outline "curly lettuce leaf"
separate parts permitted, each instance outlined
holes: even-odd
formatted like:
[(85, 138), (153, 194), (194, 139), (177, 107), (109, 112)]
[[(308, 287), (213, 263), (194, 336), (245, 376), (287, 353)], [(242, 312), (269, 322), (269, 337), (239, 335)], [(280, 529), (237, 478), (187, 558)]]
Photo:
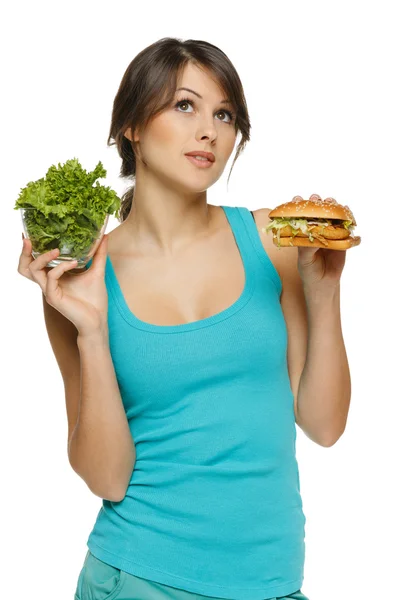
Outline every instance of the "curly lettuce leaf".
[(21, 190), (14, 209), (29, 208), (35, 209), (25, 213), (25, 221), (28, 233), (35, 251), (43, 253), (57, 247), (62, 251), (63, 247), (70, 248), (69, 253), (77, 257), (82, 256), (88, 251), (101, 230), (107, 214), (115, 215), (118, 219), (121, 202), (115, 191), (109, 187), (100, 184), (95, 180), (105, 177), (107, 173), (100, 160), (92, 172), (88, 172), (83, 169), (77, 158), (66, 161), (64, 165), (52, 165), (48, 170), (45, 177), (29, 183)]

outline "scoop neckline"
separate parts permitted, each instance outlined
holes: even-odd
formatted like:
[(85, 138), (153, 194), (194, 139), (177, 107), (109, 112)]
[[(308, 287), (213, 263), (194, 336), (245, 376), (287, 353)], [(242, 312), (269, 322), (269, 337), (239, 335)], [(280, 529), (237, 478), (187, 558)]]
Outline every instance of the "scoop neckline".
[(145, 331), (162, 334), (177, 333), (187, 332), (206, 327), (216, 324), (230, 317), (242, 308), (250, 299), (254, 290), (254, 277), (251, 268), (250, 262), (247, 257), (245, 245), (241, 240), (238, 225), (234, 226), (231, 219), (233, 215), (228, 212), (238, 208), (221, 205), (235, 240), (241, 258), (245, 276), (245, 280), (244, 287), (240, 295), (235, 302), (225, 309), (215, 314), (200, 320), (174, 325), (160, 325), (149, 323), (138, 318), (131, 310), (126, 301), (114, 270), (110, 256), (107, 253), (106, 260), (106, 275), (109, 279), (113, 296), (120, 313), (127, 323), (134, 327)]

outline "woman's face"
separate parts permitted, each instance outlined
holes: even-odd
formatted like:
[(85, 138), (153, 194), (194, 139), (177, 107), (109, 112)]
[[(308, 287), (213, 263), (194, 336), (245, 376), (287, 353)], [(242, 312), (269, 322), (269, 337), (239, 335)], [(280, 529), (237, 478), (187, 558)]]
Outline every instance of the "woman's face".
[[(216, 82), (205, 72), (188, 63), (178, 83), (174, 101), (163, 112), (154, 117), (145, 130), (139, 134), (135, 132), (136, 151), (149, 170), (169, 185), (178, 186), (185, 192), (202, 192), (219, 179), (234, 148), (236, 140), (235, 117), (233, 105), (221, 102), (227, 98)], [(201, 168), (193, 164), (184, 154), (195, 150), (211, 152), (215, 155), (215, 162), (208, 168)], [(138, 180), (143, 166), (139, 158), (136, 174)], [(124, 135), (132, 141), (131, 132), (129, 128)], [(178, 90), (183, 87), (194, 91)]]

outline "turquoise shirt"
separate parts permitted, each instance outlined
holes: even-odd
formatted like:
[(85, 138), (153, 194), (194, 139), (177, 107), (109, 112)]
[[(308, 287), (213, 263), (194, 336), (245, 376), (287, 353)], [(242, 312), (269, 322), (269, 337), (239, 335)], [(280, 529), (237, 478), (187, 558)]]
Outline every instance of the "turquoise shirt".
[(123, 403), (136, 449), (136, 461), (125, 497), (120, 503), (104, 500), (86, 545), (95, 557), (133, 575), (195, 593), (233, 600), (262, 600), (290, 594), (300, 589), (303, 582), (305, 517), (303, 513), (296, 456), (296, 431), (293, 394), (290, 387), (287, 362), (287, 330), (280, 302), (281, 280), (263, 247), (255, 222), (247, 208), (223, 206), (243, 262), (246, 279), (242, 294), (230, 307), (210, 317), (186, 324), (171, 326), (154, 325), (140, 320), (128, 308), (108, 255), (105, 276), (109, 299), (108, 314), (110, 350)]

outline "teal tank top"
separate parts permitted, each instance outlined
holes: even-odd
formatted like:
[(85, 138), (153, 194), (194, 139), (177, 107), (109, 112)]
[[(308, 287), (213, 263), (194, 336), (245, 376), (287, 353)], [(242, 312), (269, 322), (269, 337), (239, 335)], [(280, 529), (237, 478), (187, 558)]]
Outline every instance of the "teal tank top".
[(245, 268), (245, 285), (240, 297), (228, 308), (210, 317), (185, 324), (166, 326), (150, 324), (137, 318), (128, 308), (108, 255), (105, 276), (109, 300), (108, 317), (110, 350), (123, 403), (136, 449), (136, 461), (125, 497), (120, 503), (104, 500), (87, 541), (88, 548), (95, 557), (133, 575), (194, 593), (232, 600), (263, 600), (288, 595), (300, 589), (303, 582), (305, 525), (296, 456), (296, 432), (294, 406), (287, 365), (287, 330), (280, 302), (282, 282), (261, 241), (256, 225), (248, 208), (223, 206)]

